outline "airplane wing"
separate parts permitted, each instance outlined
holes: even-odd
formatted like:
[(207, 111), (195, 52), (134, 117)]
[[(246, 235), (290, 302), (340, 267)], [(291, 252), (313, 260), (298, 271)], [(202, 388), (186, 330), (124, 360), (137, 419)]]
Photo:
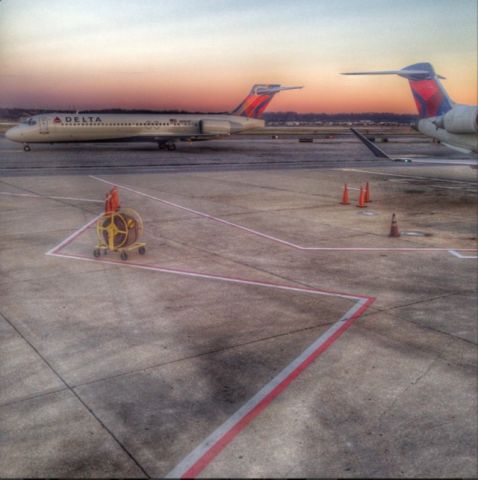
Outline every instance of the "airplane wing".
[(465, 165), (477, 168), (478, 166), (478, 158), (470, 159), (448, 159), (432, 157), (393, 157), (389, 155), (380, 148), (377, 145), (355, 129), (351, 127), (351, 130), (364, 145), (373, 153), (375, 157), (384, 159), (384, 158), (392, 161), (410, 163), (421, 163), (453, 165)]

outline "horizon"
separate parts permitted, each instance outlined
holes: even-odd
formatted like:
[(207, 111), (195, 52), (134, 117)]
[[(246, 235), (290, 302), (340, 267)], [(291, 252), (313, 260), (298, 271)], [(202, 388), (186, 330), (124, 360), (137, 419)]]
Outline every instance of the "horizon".
[(315, 0), (244, 2), (209, 0), (201, 2), (201, 8), (192, 0), (162, 1), (140, 0), (133, 5), (125, 0), (104, 0), (99, 4), (93, 0), (3, 0), (0, 4), (0, 106), (15, 104), (22, 108), (59, 110), (132, 109), (207, 111), (230, 111), (245, 97), (253, 83), (278, 83), (305, 86), (301, 91), (280, 93), (274, 99), (270, 110), (281, 111), (339, 113), (369, 111), (388, 111), (399, 114), (416, 114), (415, 104), (406, 80), (396, 76), (380, 77), (344, 77), (339, 72), (354, 70), (398, 69), (416, 62), (427, 61), (433, 64), (437, 72), (446, 77), (444, 85), (453, 101), (461, 103), (477, 104), (477, 5), (475, 0), (424, 0), (420, 2), (383, 0), (338, 0), (333, 3)]
[[(49, 113), (76, 113), (80, 114), (93, 112), (108, 113), (113, 111), (130, 112), (162, 113), (167, 114), (179, 113), (190, 114), (230, 114), (230, 112), (224, 111), (194, 111), (190, 110), (164, 109), (142, 109), (115, 107), (92, 109), (86, 109), (78, 110), (66, 108), (57, 109), (45, 108), (23, 107), (0, 107), (0, 112), (6, 110), (24, 112), (31, 111)], [(380, 115), (407, 116), (419, 116), (415, 113), (398, 113), (387, 111), (336, 112), (311, 111), (307, 112), (300, 112), (292, 110), (273, 110), (266, 111), (264, 115), (293, 114), (304, 116), (311, 115), (324, 115), (328, 116), (351, 115)]]

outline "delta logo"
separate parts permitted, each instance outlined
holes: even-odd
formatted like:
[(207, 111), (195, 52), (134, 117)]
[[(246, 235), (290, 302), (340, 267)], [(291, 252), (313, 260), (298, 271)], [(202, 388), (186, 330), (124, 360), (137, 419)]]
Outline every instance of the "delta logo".
[(54, 118), (53, 122), (54, 124), (58, 124), (61, 123), (61, 120), (58, 116)]
[(93, 117), (95, 116), (65, 116), (65, 122), (68, 123), (80, 123), (84, 124), (86, 123), (90, 124), (95, 123), (101, 123), (102, 121), (100, 117), (99, 116)]

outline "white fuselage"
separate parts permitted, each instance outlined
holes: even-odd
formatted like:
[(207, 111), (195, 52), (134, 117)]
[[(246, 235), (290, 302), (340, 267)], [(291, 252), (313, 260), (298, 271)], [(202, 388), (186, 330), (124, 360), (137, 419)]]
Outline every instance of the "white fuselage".
[(138, 114), (58, 113), (52, 113), (33, 116), (6, 132), (6, 137), (13, 141), (24, 143), (88, 142), (127, 141), (149, 141), (161, 143), (179, 140), (204, 140), (238, 133), (246, 130), (263, 127), (265, 121), (247, 117), (223, 114), (204, 115), (182, 114)]
[(434, 138), (451, 147), (455, 147), (459, 150), (478, 152), (478, 137), (477, 133), (452, 133), (443, 128), (436, 127), (436, 117), (430, 117), (432, 118), (421, 119), (418, 121), (417, 128), (420, 132), (429, 137)]

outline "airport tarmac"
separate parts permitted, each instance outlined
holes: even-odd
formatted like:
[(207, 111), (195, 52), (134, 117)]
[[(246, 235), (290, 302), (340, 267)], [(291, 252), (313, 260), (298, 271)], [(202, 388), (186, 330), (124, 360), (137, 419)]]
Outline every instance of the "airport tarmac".
[[(0, 137), (1, 266), (0, 349), (0, 477), (415, 477), (474, 477), (478, 476), (477, 327), (477, 170), (465, 167), (399, 165), (371, 160), (363, 146), (351, 139), (299, 144), (297, 138), (274, 139), (244, 137), (199, 144), (180, 144), (175, 152), (161, 152), (149, 145), (117, 145), (33, 146), (30, 153)], [(105, 193), (117, 184), (122, 206), (136, 209), (145, 221), (146, 255), (131, 254), (125, 262), (114, 253), (93, 258), (96, 243), (95, 220), (102, 210)], [(401, 151), (460, 156), (434, 144), (399, 142), (382, 146), (392, 155)], [(372, 200), (364, 209), (356, 207), (358, 188), (369, 181)], [(397, 215), (401, 238), (388, 238), (392, 213)], [(351, 205), (340, 205), (344, 182), (350, 186)]]

